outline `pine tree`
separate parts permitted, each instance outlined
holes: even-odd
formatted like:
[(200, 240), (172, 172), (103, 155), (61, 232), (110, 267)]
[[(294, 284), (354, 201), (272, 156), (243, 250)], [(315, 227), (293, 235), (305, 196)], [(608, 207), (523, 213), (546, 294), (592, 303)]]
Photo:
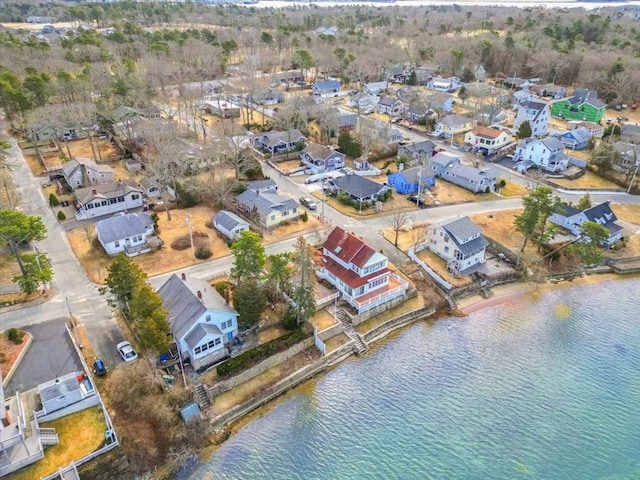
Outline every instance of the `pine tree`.
[(522, 122), (517, 131), (516, 135), (518, 139), (523, 139), (530, 138), (532, 135), (532, 131), (530, 123), (527, 121), (523, 121), (525, 122)]
[(313, 249), (301, 236), (297, 239), (292, 256), (292, 261), (294, 265), (293, 269), (291, 298), (295, 304), (294, 307), (298, 325), (308, 320), (316, 311), (315, 294), (316, 279), (315, 274), (315, 266), (313, 258)]

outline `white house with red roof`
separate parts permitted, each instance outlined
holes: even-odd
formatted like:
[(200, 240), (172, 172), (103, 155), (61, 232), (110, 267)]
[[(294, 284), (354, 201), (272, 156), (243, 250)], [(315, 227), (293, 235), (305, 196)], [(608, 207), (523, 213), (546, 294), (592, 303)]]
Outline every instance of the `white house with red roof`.
[(319, 277), (328, 281), (342, 293), (342, 297), (360, 314), (406, 294), (408, 287), (408, 282), (397, 275), (393, 271), (388, 265), (388, 258), (357, 236), (344, 230), (340, 227), (336, 227), (330, 234), (323, 245), (322, 252), (321, 267), (317, 273)]

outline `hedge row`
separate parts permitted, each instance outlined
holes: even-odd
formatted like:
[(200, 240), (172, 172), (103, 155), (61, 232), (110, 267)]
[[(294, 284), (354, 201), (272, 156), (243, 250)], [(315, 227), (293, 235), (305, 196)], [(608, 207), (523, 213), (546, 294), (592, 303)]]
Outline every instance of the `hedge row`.
[(294, 331), (276, 339), (252, 349), (217, 366), (217, 374), (221, 377), (227, 377), (239, 373), (240, 371), (253, 366), (265, 359), (289, 348), (308, 336), (304, 331), (299, 329)]

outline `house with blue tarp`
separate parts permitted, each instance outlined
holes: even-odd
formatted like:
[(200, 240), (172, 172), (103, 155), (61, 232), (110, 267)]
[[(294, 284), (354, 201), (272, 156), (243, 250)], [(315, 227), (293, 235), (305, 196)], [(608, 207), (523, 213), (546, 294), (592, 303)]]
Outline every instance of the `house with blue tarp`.
[(392, 186), (399, 194), (409, 194), (416, 193), (432, 187), (435, 185), (435, 174), (425, 167), (414, 167), (391, 174), (388, 178), (388, 184)]
[(563, 143), (567, 147), (575, 150), (579, 150), (587, 148), (589, 141), (592, 136), (590, 130), (584, 127), (580, 127), (562, 134), (558, 136), (558, 140)]

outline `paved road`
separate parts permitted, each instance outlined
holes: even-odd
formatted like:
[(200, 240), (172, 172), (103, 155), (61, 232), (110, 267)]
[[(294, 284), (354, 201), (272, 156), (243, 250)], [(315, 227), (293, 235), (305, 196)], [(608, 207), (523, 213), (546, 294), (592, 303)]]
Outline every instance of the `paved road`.
[(34, 388), (39, 384), (56, 378), (66, 374), (82, 370), (82, 364), (64, 326), (66, 319), (60, 318), (24, 328), (33, 335), (33, 342), (8, 384), (4, 392), (11, 396), (17, 390), (22, 392)]
[(54, 292), (51, 299), (44, 303), (12, 311), (0, 313), (0, 323), (3, 330), (12, 327), (23, 327), (53, 319), (67, 316), (70, 310), (84, 326), (96, 352), (110, 366), (121, 360), (115, 349), (115, 344), (124, 339), (112, 316), (111, 310), (104, 297), (99, 294), (98, 287), (89, 280), (84, 270), (75, 256), (68, 242), (64, 229), (57, 220), (42, 191), (41, 184), (44, 180), (33, 176), (15, 142), (12, 140), (12, 147), (9, 151), (9, 157), (16, 166), (13, 174), (21, 200), (20, 207), (25, 213), (41, 216), (48, 230), (48, 235), (46, 239), (38, 243), (38, 248), (50, 256), (54, 272), (54, 278), (52, 285)]

